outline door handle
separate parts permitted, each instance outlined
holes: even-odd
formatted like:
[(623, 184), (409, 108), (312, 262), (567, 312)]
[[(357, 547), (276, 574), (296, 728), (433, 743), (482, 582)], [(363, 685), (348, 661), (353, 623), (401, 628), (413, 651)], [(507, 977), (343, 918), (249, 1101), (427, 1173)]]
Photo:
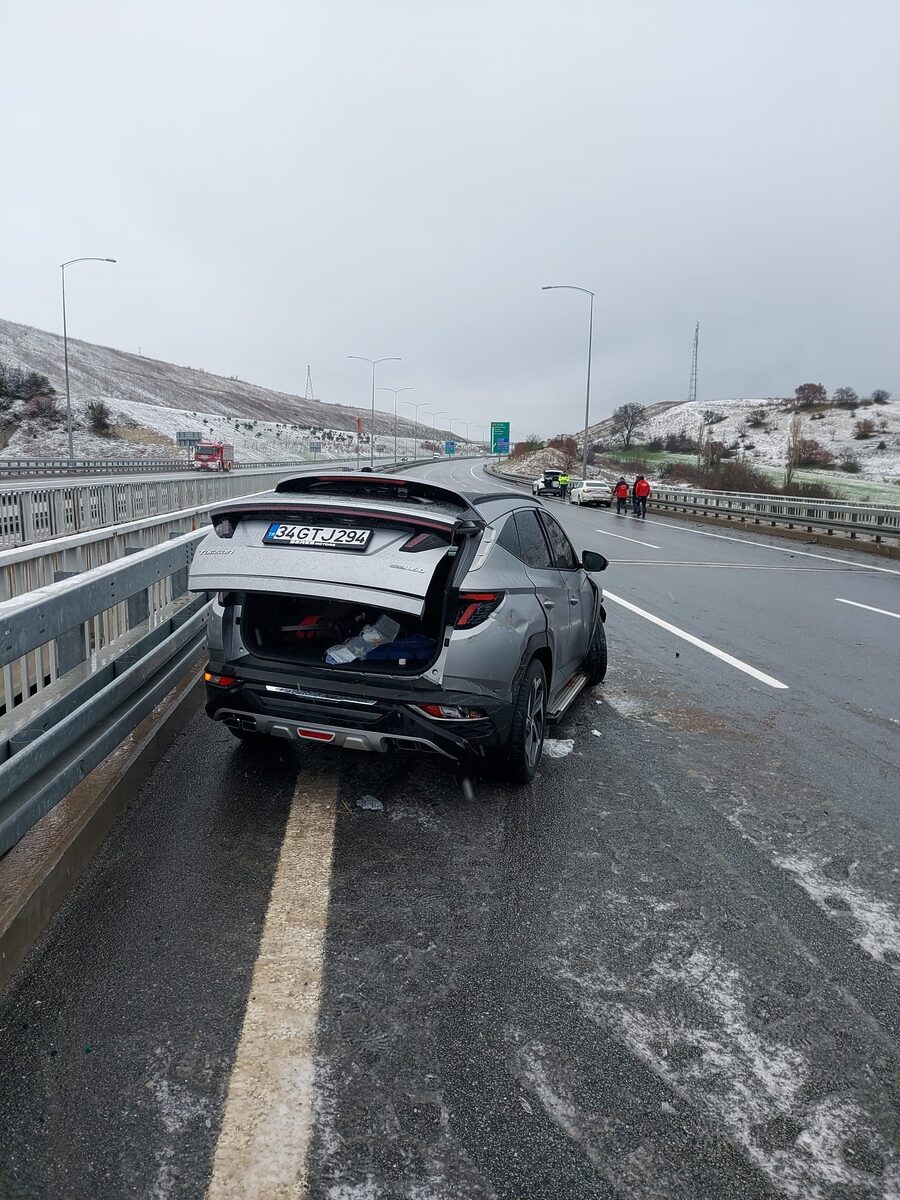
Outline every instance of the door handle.
[(575, 597), (570, 597), (569, 600), (570, 605), (574, 606), (578, 606), (580, 604), (580, 600)]
[(544, 607), (551, 610), (554, 606), (554, 601), (543, 597), (541, 597), (541, 602)]

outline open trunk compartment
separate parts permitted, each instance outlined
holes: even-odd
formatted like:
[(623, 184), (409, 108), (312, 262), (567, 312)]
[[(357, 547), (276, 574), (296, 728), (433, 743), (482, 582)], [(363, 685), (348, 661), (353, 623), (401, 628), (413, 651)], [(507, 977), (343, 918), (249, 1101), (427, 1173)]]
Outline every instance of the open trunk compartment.
[[(441, 612), (425, 612), (422, 617), (367, 604), (363, 601), (327, 600), (317, 597), (287, 596), (264, 593), (247, 593), (244, 598), (241, 615), (242, 641), (254, 656), (299, 669), (316, 668), (332, 671), (398, 672), (421, 673), (437, 658), (444, 635)], [(325, 659), (328, 651), (360, 636), (364, 630), (385, 619), (400, 627), (393, 639), (370, 650), (365, 656), (346, 663), (330, 663)]]

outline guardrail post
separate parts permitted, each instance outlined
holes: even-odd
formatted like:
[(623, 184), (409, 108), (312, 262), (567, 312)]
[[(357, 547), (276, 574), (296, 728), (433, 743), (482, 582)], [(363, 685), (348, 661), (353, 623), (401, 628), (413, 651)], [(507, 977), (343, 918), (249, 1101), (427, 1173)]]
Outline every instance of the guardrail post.
[(19, 533), (18, 540), (20, 545), (28, 545), (36, 540), (34, 495), (31, 491), (19, 493)]
[[(132, 629), (149, 619), (149, 598), (148, 593), (146, 589), (128, 597), (126, 602), (127, 608), (127, 623), (128, 629)], [(127, 557), (141, 552), (146, 547), (140, 546), (126, 546), (124, 550), (124, 556)]]
[[(84, 626), (80, 624), (66, 631), (55, 639), (55, 647), (58, 675), (63, 675), (84, 661), (87, 657)], [(54, 583), (78, 575), (78, 571), (55, 570), (54, 575)]]
[[(171, 576), (171, 599), (173, 600), (187, 592), (188, 578), (188, 567), (186, 566), (173, 572)], [(167, 540), (173, 540), (183, 536), (183, 533), (173, 533), (168, 535)]]

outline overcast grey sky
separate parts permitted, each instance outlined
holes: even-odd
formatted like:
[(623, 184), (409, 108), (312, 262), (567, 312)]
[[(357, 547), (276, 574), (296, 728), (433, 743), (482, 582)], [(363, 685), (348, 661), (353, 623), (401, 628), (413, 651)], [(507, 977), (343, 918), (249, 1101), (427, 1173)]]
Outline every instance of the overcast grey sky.
[(403, 356), (382, 368), (381, 384), (417, 388), (409, 396), (469, 420), (511, 419), (514, 433), (569, 431), (582, 423), (587, 297), (539, 291), (543, 283), (573, 283), (596, 290), (593, 395), (597, 418), (619, 403), (685, 398), (694, 321), (701, 320), (700, 398), (785, 394), (804, 379), (900, 392), (897, 349), (900, 326), (900, 3), (896, 0), (453, 0), (214, 0), (43, 0), (40, 4), (0, 0), (2, 146), (0, 316), (59, 330), (59, 262), (80, 255), (115, 255), (117, 266), (82, 264), (69, 277), (71, 335), (303, 393), (308, 362), (321, 399), (365, 403), (368, 369), (345, 355)]

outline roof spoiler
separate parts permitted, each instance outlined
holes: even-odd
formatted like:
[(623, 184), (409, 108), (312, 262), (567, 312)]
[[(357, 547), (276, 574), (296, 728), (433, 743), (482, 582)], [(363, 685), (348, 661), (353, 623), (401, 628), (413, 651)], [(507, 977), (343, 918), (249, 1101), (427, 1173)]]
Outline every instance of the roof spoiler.
[(338, 496), (348, 498), (395, 501), (406, 503), (437, 504), (454, 508), (483, 524), (483, 517), (463, 495), (451, 489), (413, 478), (386, 477), (374, 474), (305, 474), (283, 480), (276, 485), (275, 491), (280, 494), (305, 495), (312, 497)]

